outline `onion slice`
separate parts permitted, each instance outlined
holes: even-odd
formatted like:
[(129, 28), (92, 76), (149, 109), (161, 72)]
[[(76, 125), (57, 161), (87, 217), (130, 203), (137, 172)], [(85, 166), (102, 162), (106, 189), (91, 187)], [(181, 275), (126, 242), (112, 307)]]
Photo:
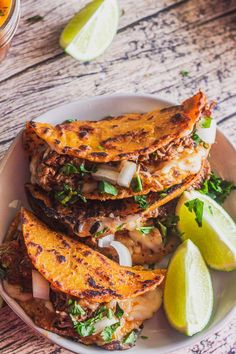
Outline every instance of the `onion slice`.
[(132, 267), (132, 260), (130, 252), (128, 248), (120, 242), (118, 241), (112, 241), (110, 244), (110, 246), (114, 248), (118, 254), (119, 258), (119, 264), (122, 266)]
[(132, 258), (129, 249), (124, 245), (121, 242), (117, 241), (114, 240), (114, 236), (113, 234), (109, 234), (98, 240), (98, 246), (101, 248), (111, 247), (115, 249), (118, 255), (119, 259), (119, 264), (122, 266), (132, 267)]
[(37, 271), (36, 270), (32, 270), (32, 279), (33, 297), (35, 298), (42, 299), (48, 301), (49, 301), (49, 290), (50, 290), (48, 281)]
[(132, 179), (137, 169), (137, 165), (133, 162), (129, 161), (125, 161), (122, 168), (120, 172), (117, 180), (117, 184), (123, 187), (129, 187)]
[(114, 317), (110, 318), (112, 319), (105, 318), (101, 320), (98, 322), (94, 323), (95, 332), (93, 333), (96, 334), (102, 332), (105, 327), (113, 325), (115, 323), (117, 323), (117, 319)]
[(104, 236), (105, 237), (99, 239), (98, 241), (98, 245), (100, 248), (109, 247), (110, 247), (111, 242), (114, 241), (114, 235), (112, 234), (111, 234)]
[(216, 134), (216, 122), (213, 118), (211, 121), (210, 126), (211, 127), (207, 128), (202, 127), (202, 123), (204, 122), (204, 119), (201, 119), (196, 125), (196, 133), (202, 141), (208, 144), (212, 144), (215, 142)]
[(108, 169), (102, 168), (98, 168), (98, 170), (94, 173), (92, 175), (94, 179), (101, 181), (105, 181), (110, 183), (115, 184), (117, 183), (117, 179), (119, 175), (119, 172), (111, 170), (112, 169), (106, 168)]

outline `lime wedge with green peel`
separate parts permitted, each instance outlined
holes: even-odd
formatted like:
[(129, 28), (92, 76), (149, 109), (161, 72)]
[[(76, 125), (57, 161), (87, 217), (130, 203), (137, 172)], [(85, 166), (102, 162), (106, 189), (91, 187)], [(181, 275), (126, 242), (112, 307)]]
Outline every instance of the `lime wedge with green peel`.
[(67, 53), (76, 59), (82, 61), (89, 61), (101, 55), (111, 43), (117, 31), (119, 18), (119, 8), (117, 0), (93, 0), (72, 18), (63, 31), (60, 38), (60, 45)]
[(207, 264), (211, 267), (218, 270), (229, 271), (236, 269), (236, 226), (233, 220), (222, 207), (211, 198), (196, 191), (184, 192), (177, 205), (176, 213), (179, 217), (178, 228), (181, 234), (182, 240), (191, 239), (197, 246), (200, 250)]
[(213, 291), (211, 279), (209, 271), (199, 250), (191, 240), (187, 240), (178, 247), (173, 256), (168, 267), (164, 291), (164, 308), (168, 319), (171, 325), (179, 331), (189, 336), (191, 336), (201, 331), (208, 323), (212, 314), (213, 304)]

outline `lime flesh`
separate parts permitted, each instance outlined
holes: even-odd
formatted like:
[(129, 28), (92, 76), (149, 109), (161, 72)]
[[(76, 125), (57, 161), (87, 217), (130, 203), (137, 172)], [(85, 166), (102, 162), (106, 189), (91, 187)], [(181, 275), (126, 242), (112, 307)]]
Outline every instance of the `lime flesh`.
[[(185, 192), (180, 199), (177, 205), (176, 213), (179, 217), (178, 228), (181, 234), (182, 240), (191, 239), (197, 246), (200, 250), (207, 264), (211, 267), (218, 270), (228, 271), (236, 269), (236, 226), (233, 220), (221, 206), (209, 197), (196, 191), (189, 192)], [(199, 227), (196, 221), (194, 212), (190, 212), (185, 203), (196, 198), (200, 199), (204, 203), (203, 210), (203, 214), (202, 227)]]
[(179, 246), (171, 260), (167, 272), (164, 293), (164, 307), (168, 320), (173, 327), (179, 331), (189, 336), (191, 336), (201, 331), (208, 323), (212, 314), (213, 304), (213, 290), (209, 271), (199, 250), (191, 240), (187, 240)]
[(72, 18), (63, 31), (60, 38), (60, 45), (65, 51), (77, 60), (85, 61), (89, 61), (101, 55), (111, 43), (117, 31), (119, 18), (119, 9), (117, 0), (93, 0)]

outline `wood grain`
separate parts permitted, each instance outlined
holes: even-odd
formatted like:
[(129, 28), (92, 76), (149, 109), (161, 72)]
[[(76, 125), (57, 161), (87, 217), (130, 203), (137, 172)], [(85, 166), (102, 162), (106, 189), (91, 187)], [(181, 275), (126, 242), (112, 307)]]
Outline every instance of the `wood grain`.
[[(17, 133), (21, 130), (25, 122), (60, 104), (71, 102), (82, 97), (123, 92), (151, 93), (165, 99), (179, 102), (200, 89), (204, 90), (211, 100), (217, 100), (218, 104), (214, 113), (219, 125), (235, 145), (236, 143), (236, 1), (232, 0), (120, 0), (121, 17), (118, 34), (110, 47), (103, 56), (90, 63), (80, 63), (66, 55), (60, 48), (58, 44), (59, 35), (69, 18), (85, 4), (87, 0), (67, 0), (48, 1), (22, 0), (22, 16), (19, 28), (14, 38), (8, 58), (0, 65), (0, 160)], [(19, 353), (27, 354), (70, 353), (55, 346), (33, 332), (7, 307), (0, 311), (0, 352), (6, 354)], [(176, 354), (189, 353), (199, 354), (208, 353), (231, 354), (236, 353), (236, 317), (225, 328), (190, 348), (176, 352)], [(29, 18), (38, 14), (44, 19), (34, 23)], [(183, 78), (180, 70), (187, 70), (190, 74)]]

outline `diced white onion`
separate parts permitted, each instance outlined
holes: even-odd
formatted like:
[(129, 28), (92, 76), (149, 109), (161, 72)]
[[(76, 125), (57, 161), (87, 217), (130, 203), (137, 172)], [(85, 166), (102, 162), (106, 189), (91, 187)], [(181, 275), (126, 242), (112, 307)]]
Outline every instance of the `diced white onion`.
[(32, 279), (33, 297), (35, 298), (42, 299), (48, 301), (49, 299), (49, 284), (47, 280), (37, 271), (36, 270), (32, 270)]
[(132, 258), (129, 249), (120, 242), (114, 240), (114, 236), (113, 234), (109, 234), (109, 235), (103, 237), (98, 240), (98, 246), (102, 248), (111, 247), (113, 247), (116, 251), (118, 254), (119, 260), (119, 264), (123, 266), (126, 266), (131, 267), (132, 265)]
[(14, 299), (24, 302), (32, 299), (32, 294), (30, 293), (22, 292), (21, 287), (18, 285), (9, 284), (5, 279), (3, 282), (4, 289), (8, 295)]
[(82, 193), (90, 193), (97, 189), (97, 183), (95, 182), (92, 182), (88, 183), (84, 183), (82, 187)]
[(94, 323), (95, 330), (94, 334), (96, 334), (102, 332), (105, 327), (110, 326), (117, 322), (118, 322), (116, 318), (114, 317), (110, 319), (106, 318), (103, 319), (98, 322)]
[(114, 248), (118, 254), (119, 258), (119, 264), (122, 266), (132, 267), (132, 260), (130, 252), (128, 248), (120, 242), (116, 241), (112, 241), (110, 244), (110, 246)]
[(97, 180), (106, 181), (110, 183), (115, 184), (117, 183), (117, 179), (119, 175), (119, 172), (108, 169), (103, 168), (99, 168), (96, 172), (91, 175)]
[(208, 128), (203, 128), (202, 125), (203, 120), (200, 120), (196, 125), (196, 133), (202, 141), (208, 144), (212, 144), (215, 142), (216, 134), (216, 122), (213, 118), (211, 121), (210, 127)]
[(104, 236), (105, 237), (99, 239), (98, 242), (98, 246), (102, 248), (105, 247), (110, 247), (111, 242), (114, 241), (114, 235), (112, 234), (111, 234)]
[(122, 168), (120, 172), (117, 180), (117, 184), (124, 187), (129, 187), (132, 179), (137, 169), (137, 165), (133, 162), (129, 161), (125, 161)]

